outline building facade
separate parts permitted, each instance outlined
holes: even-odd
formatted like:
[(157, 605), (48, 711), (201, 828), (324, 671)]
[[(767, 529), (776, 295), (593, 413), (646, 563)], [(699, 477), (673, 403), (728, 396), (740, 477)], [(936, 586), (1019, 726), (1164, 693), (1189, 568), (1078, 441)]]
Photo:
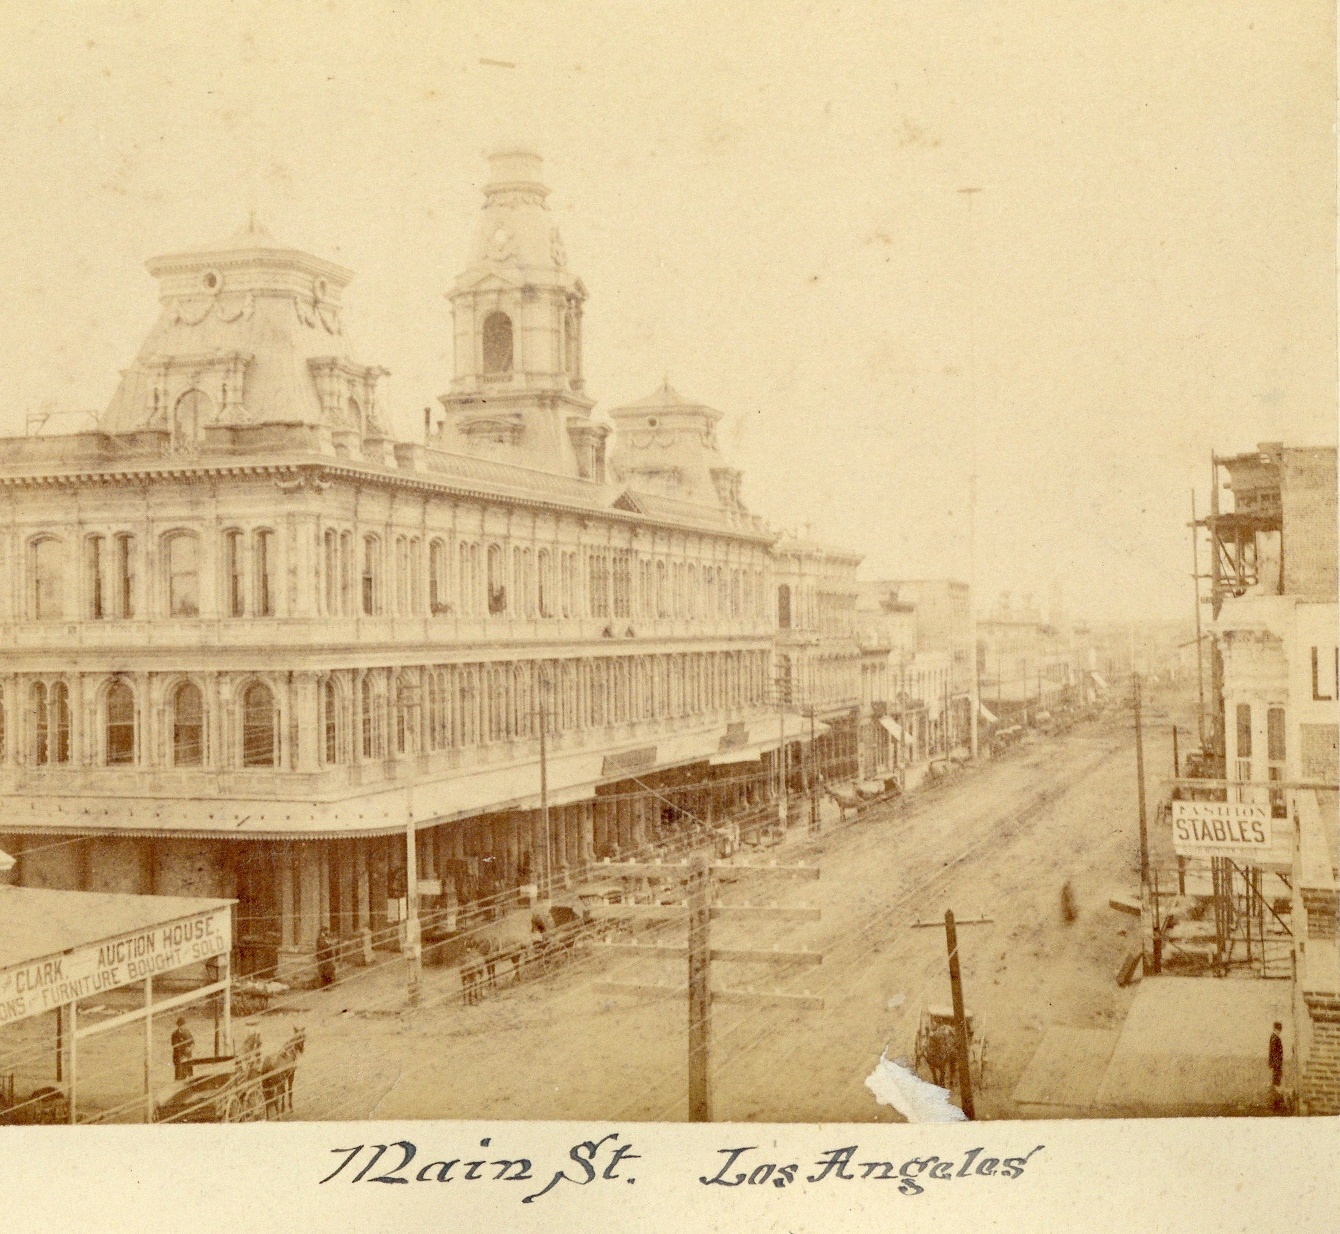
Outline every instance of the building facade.
[(856, 624), (857, 572), (861, 557), (792, 533), (780, 537), (771, 549), (775, 597), (776, 639), (775, 678), (777, 704), (782, 709), (796, 710), (815, 719), (816, 758), (825, 778), (831, 781), (865, 774), (873, 744), (871, 712), (863, 706), (863, 698), (872, 686), (863, 677), (864, 656)]
[[(1268, 806), (1274, 823), (1272, 850), (1262, 861), (1265, 874), (1279, 873), (1292, 900), (1291, 924), (1294, 958), (1294, 1021), (1300, 1106), (1307, 1113), (1340, 1113), (1340, 962), (1336, 937), (1339, 755), (1337, 751), (1340, 645), (1337, 635), (1336, 451), (1265, 444), (1252, 453), (1215, 460), (1216, 490), (1206, 527), (1211, 538), (1214, 673), (1220, 684), (1221, 711), (1211, 729), (1222, 736), (1225, 774), (1231, 799)], [(1233, 497), (1233, 510), (1220, 510), (1219, 481), (1221, 468)]]
[[(0, 778), (9, 808), (0, 829), (23, 885), (235, 897), (237, 958), (243, 969), (292, 971), (305, 964), (322, 925), (365, 948), (394, 938), (407, 885), (406, 834), (413, 834), (427, 920), (544, 879), (574, 876), (598, 857), (629, 851), (768, 791), (763, 763), (733, 763), (731, 751), (769, 749), (775, 600), (771, 533), (740, 504), (739, 475), (721, 459), (711, 430), (717, 413), (688, 405), (615, 411), (622, 441), (593, 417), (582, 374), (582, 287), (547, 208), (538, 156), (496, 154), (470, 262), (451, 290), (456, 367), (421, 442), (394, 440), (380, 402), (381, 368), (356, 360), (342, 325), (347, 269), (276, 243), (253, 224), (226, 245), (153, 260), (162, 313), (93, 432), (0, 440)], [(677, 476), (649, 464), (643, 429), (673, 457)], [(548, 831), (541, 810), (541, 728)]]

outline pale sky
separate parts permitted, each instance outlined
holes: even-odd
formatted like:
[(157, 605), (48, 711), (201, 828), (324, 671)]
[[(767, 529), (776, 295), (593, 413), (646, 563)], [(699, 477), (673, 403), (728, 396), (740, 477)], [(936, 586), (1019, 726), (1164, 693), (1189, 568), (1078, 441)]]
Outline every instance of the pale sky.
[(0, 429), (22, 432), (25, 416), (44, 407), (103, 409), (158, 311), (148, 256), (226, 239), (254, 208), (275, 237), (353, 267), (347, 315), (359, 359), (391, 369), (386, 399), (405, 437), (449, 382), (449, 282), (466, 260), (490, 147), (522, 141), (541, 151), (571, 266), (585, 281), (588, 391), (606, 408), (647, 394), (662, 380), (728, 414), (724, 445), (745, 474), (745, 500), (768, 519), (864, 552), (866, 576), (968, 574), (968, 490), (976, 435), (978, 607), (1006, 588), (1043, 597), (1059, 581), (1070, 611), (1094, 617), (1190, 617), (1189, 489), (1206, 497), (1210, 453), (1246, 450), (1263, 440), (1330, 444), (1336, 437), (1334, 37), (1329, 3), (913, 2), (705, 4), (238, 3), (7, 4), (0, 11), (0, 270), (0, 359), (7, 380)]

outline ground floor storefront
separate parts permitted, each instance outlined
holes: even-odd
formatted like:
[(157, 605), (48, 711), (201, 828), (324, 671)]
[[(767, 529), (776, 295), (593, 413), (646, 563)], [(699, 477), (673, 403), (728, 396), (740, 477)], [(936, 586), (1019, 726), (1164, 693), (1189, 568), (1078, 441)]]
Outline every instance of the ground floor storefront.
[[(401, 948), (409, 907), (408, 824), (370, 816), (367, 833), (341, 836), (261, 837), (0, 833), (0, 844), (18, 860), (7, 878), (15, 886), (152, 895), (204, 895), (234, 900), (232, 963), (238, 976), (264, 976), (303, 986), (319, 979), (321, 957), (340, 965), (372, 963), (376, 952)], [(459, 923), (589, 879), (599, 864), (654, 850), (682, 850), (709, 839), (713, 830), (729, 820), (747, 827), (775, 816), (777, 752), (748, 747), (693, 764), (631, 773), (595, 787), (579, 800), (556, 800), (547, 809), (507, 809), (448, 820), (416, 820), (414, 865), (424, 937), (456, 931)], [(805, 766), (801, 742), (788, 755), (789, 769)]]

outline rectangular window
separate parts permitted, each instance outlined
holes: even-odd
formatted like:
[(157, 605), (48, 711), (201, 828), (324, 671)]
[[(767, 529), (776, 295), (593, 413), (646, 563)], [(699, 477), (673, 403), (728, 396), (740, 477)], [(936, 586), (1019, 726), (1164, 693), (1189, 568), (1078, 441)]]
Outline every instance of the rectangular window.
[(135, 584), (135, 540), (133, 536), (126, 534), (116, 536), (116, 557), (115, 562), (117, 586), (116, 591), (117, 616), (127, 620), (135, 616), (134, 594)]
[(1236, 706), (1236, 716), (1237, 756), (1240, 759), (1249, 759), (1252, 754), (1252, 710), (1250, 704), (1243, 703)]
[(589, 558), (589, 614), (594, 617), (608, 617), (610, 613), (609, 600), (609, 558), (604, 554), (591, 554)]
[(631, 616), (631, 587), (632, 555), (630, 550), (616, 550), (613, 555), (613, 615), (617, 618), (627, 618)]
[(225, 563), (226, 609), (227, 615), (231, 617), (240, 617), (244, 615), (243, 546), (242, 533), (238, 531), (230, 531), (225, 534)]
[(104, 599), (103, 560), (103, 536), (93, 535), (87, 539), (87, 560), (89, 595), (89, 616), (98, 621), (108, 615), (105, 609)]
[(277, 589), (275, 574), (274, 545), (274, 533), (269, 530), (256, 531), (254, 543), (256, 584), (256, 615), (266, 617), (274, 615)]
[[(1285, 709), (1278, 707), (1270, 707), (1267, 713), (1267, 771), (1268, 779), (1277, 781), (1285, 779), (1286, 748)], [(1272, 817), (1279, 818), (1287, 818), (1287, 808), (1283, 790), (1271, 791), (1270, 797)]]
[(377, 541), (372, 537), (364, 537), (364, 555), (361, 582), (361, 602), (363, 614), (370, 616), (375, 614), (377, 563)]
[(194, 534), (179, 534), (171, 537), (168, 542), (168, 587), (169, 615), (176, 617), (198, 616), (198, 576), (197, 543)]

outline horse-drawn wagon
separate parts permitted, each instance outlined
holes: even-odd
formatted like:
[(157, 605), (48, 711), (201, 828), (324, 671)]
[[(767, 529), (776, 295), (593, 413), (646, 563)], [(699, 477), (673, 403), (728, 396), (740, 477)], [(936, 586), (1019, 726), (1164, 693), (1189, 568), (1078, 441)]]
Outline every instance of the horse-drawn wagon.
[[(924, 1068), (932, 1082), (943, 1087), (951, 1086), (956, 1082), (959, 1056), (956, 1020), (952, 1008), (941, 1005), (923, 1006), (918, 1026), (915, 1045), (915, 1064), (918, 1074), (922, 1074)], [(970, 1075), (974, 1086), (980, 1088), (985, 1074), (986, 1034), (971, 1010), (964, 1012), (967, 1025)]]
[(284, 1046), (273, 1055), (263, 1055), (260, 1033), (251, 1032), (236, 1055), (187, 1060), (191, 1075), (169, 1090), (164, 1100), (156, 1103), (154, 1121), (191, 1123), (263, 1121), (292, 1109), (292, 1090), (298, 1057), (305, 1048), (305, 1030), (297, 1026)]

